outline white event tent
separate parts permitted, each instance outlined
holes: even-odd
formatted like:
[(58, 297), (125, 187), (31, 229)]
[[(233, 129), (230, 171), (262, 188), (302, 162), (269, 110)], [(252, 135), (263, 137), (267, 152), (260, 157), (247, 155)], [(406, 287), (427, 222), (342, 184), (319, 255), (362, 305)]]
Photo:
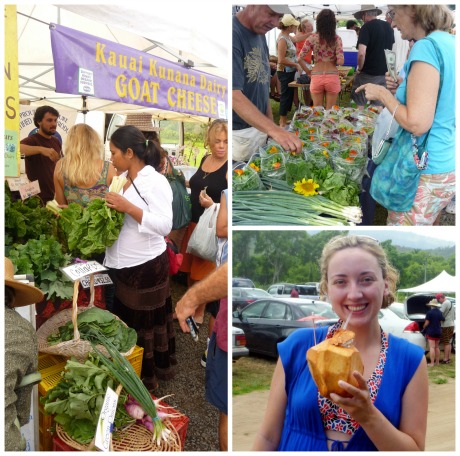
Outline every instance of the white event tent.
[(101, 38), (112, 41), (172, 62), (179, 62), (185, 66), (190, 65), (196, 70), (227, 79), (229, 70), (227, 42), (230, 31), (230, 22), (216, 19), (225, 15), (225, 7), (218, 2), (207, 3), (205, 16), (213, 20), (204, 19), (203, 9), (192, 3), (170, 4), (166, 7), (149, 7), (144, 3), (135, 1), (128, 4), (82, 5), (17, 4), (19, 76), (19, 90), (20, 100), (27, 100), (33, 106), (50, 104), (58, 108), (82, 111), (101, 111), (107, 113), (151, 113), (156, 120), (168, 120), (208, 122), (209, 118), (100, 99), (88, 96), (84, 104), (81, 96), (55, 93), (54, 67), (49, 27), (49, 23), (56, 23)]
[(403, 289), (399, 289), (398, 292), (423, 293), (452, 292), (456, 292), (456, 277), (448, 274), (444, 269), (438, 276), (427, 282), (418, 286), (410, 288)]

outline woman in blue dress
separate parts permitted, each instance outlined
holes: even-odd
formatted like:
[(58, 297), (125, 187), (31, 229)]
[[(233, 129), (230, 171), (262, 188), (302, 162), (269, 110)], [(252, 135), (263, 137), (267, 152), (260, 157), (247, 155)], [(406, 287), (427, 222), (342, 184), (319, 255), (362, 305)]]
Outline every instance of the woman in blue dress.
[(353, 374), (359, 387), (340, 381), (339, 385), (347, 391), (351, 397), (347, 398), (332, 394), (330, 399), (321, 396), (309, 370), (306, 358), (306, 351), (315, 344), (314, 329), (299, 329), (277, 346), (280, 356), (274, 373), (265, 417), (252, 449), (266, 451), (326, 451), (330, 450), (361, 451), (413, 451), (424, 450), (427, 421), (428, 397), (427, 366), (423, 350), (417, 346), (381, 330), (378, 320), (379, 310), (393, 303), (398, 273), (389, 263), (383, 249), (376, 240), (365, 236), (339, 236), (331, 239), (324, 247), (321, 259), (321, 293), (327, 296), (340, 320), (334, 326), (316, 329), (316, 344), (332, 336), (352, 312), (347, 328), (355, 333), (354, 344), (359, 351), (364, 365), (363, 376), (355, 370)]

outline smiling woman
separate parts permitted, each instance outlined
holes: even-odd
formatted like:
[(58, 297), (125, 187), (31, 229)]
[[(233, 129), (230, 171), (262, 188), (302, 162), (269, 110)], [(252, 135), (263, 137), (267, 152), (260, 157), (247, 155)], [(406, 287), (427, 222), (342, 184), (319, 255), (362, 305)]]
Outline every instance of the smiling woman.
[[(335, 236), (325, 245), (321, 258), (321, 292), (326, 295), (340, 319), (335, 325), (314, 330), (306, 328), (297, 330), (278, 346), (280, 357), (276, 367), (265, 417), (252, 449), (287, 451), (367, 450), (371, 451), (424, 450), (428, 402), (428, 383), (426, 362), (423, 349), (393, 335), (384, 333), (381, 329), (378, 320), (379, 311), (393, 302), (398, 274), (389, 262), (381, 245), (374, 239), (367, 236)], [(345, 393), (341, 396), (333, 393), (327, 398), (322, 396), (305, 363), (305, 352), (317, 343), (331, 338), (341, 330), (345, 319), (349, 320), (347, 328), (354, 338), (354, 345), (359, 352), (364, 368), (362, 374), (355, 370), (337, 383)]]

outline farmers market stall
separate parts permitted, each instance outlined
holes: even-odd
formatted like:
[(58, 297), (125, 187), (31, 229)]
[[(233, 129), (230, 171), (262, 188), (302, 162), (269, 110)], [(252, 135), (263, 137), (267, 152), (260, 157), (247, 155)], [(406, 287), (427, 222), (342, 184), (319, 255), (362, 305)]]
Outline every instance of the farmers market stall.
[(377, 115), (376, 111), (373, 107), (363, 110), (336, 107), (328, 111), (321, 107), (312, 108), (303, 106), (296, 111), (288, 129), (302, 140), (303, 146), (301, 154), (286, 151), (278, 144), (269, 139), (266, 145), (253, 153), (247, 163), (241, 162), (234, 164), (232, 175), (233, 199), (233, 222), (234, 226), (255, 225), (353, 225), (361, 223), (363, 214), (359, 198), (362, 191), (362, 181), (366, 174), (371, 140)]
[[(38, 386), (38, 442), (40, 451), (57, 450), (64, 444), (78, 450), (88, 450), (95, 446), (102, 450), (106, 444), (116, 451), (136, 450), (141, 451), (179, 451), (183, 449), (188, 418), (161, 400), (152, 397), (140, 379), (143, 357), (143, 348), (136, 345), (137, 334), (115, 315), (105, 309), (105, 303), (101, 292), (104, 282), (95, 280), (106, 268), (90, 258), (102, 252), (115, 241), (121, 228), (124, 215), (106, 207), (104, 200), (96, 199), (84, 208), (74, 202), (64, 209), (57, 208), (53, 204), (43, 207), (38, 197), (16, 201), (5, 184), (5, 255), (10, 258), (18, 270), (34, 278), (35, 285), (46, 294), (45, 302), (37, 304), (37, 308), (46, 309), (47, 315), (36, 321), (39, 352), (39, 369), (42, 379)], [(102, 428), (101, 419), (107, 406), (113, 410), (115, 432)], [(124, 185), (122, 179), (115, 179), (112, 185)], [(99, 432), (106, 437), (102, 441), (98, 438)], [(82, 285), (86, 280), (89, 293)]]

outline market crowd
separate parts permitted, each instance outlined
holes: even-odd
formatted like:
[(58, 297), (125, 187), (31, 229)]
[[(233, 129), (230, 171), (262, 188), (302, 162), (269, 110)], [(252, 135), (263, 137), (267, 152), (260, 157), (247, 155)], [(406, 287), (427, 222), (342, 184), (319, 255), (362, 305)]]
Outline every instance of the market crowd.
[[(446, 5), (389, 5), (382, 21), (382, 10), (373, 5), (361, 5), (361, 9), (353, 14), (356, 19), (347, 22), (346, 30), (356, 33), (357, 63), (353, 65), (354, 75), (352, 80), (350, 98), (357, 113), (343, 116), (357, 125), (369, 107), (376, 113), (373, 130), (368, 137), (366, 156), (369, 160), (359, 181), (361, 189), (360, 202), (363, 212), (362, 225), (373, 225), (377, 202), (388, 211), (386, 225), (439, 225), (442, 209), (455, 214), (455, 104), (452, 96), (455, 92), (455, 43), (453, 14)], [(337, 29), (336, 15), (330, 8), (324, 8), (315, 15), (315, 25), (308, 17), (298, 18), (287, 5), (247, 5), (233, 14), (233, 91), (232, 158), (234, 162), (246, 163), (269, 144), (275, 143), (291, 155), (303, 156), (305, 146), (293, 121), (289, 124), (287, 117), (293, 106), (297, 108), (293, 120), (299, 112), (306, 118), (311, 112), (337, 119), (340, 108), (336, 103), (342, 90), (339, 67), (344, 65), (344, 46)], [(408, 168), (413, 160), (419, 172), (410, 180), (403, 172), (391, 179), (394, 196), (382, 182), (390, 158), (384, 164), (374, 158), (380, 154), (383, 142), (387, 148), (407, 151)], [(277, 56), (270, 55), (266, 35), (275, 28), (279, 30), (276, 47)], [(307, 88), (309, 106), (302, 106), (298, 98), (298, 84)], [(279, 124), (274, 121), (271, 99), (279, 103)], [(410, 194), (400, 205), (401, 194)], [(379, 191), (388, 195), (377, 197)]]
[[(190, 330), (185, 320), (194, 316), (198, 325), (203, 325), (205, 312), (210, 312), (209, 327), (202, 331), (208, 335), (208, 348), (200, 361), (206, 369), (206, 399), (222, 413), (218, 428), (221, 449), (227, 448), (227, 308), (226, 242), (227, 234), (227, 164), (228, 142), (227, 121), (215, 120), (207, 126), (205, 145), (207, 150), (195, 174), (188, 180), (176, 170), (160, 143), (159, 128), (153, 127), (150, 115), (147, 121), (128, 115), (126, 124), (117, 128), (110, 138), (110, 160), (105, 160), (103, 142), (96, 131), (87, 124), (77, 124), (71, 127), (63, 146), (56, 134), (59, 112), (52, 106), (42, 106), (35, 109), (34, 120), (37, 131), (21, 141), (20, 146), (28, 179), (39, 183), (39, 197), (44, 204), (54, 200), (62, 210), (74, 202), (84, 208), (96, 199), (104, 199), (107, 207), (125, 215), (117, 240), (102, 253), (86, 259), (96, 260), (106, 268), (113, 284), (105, 287), (99, 306), (108, 310), (137, 332), (137, 345), (144, 348), (141, 375), (142, 383), (152, 394), (158, 388), (158, 380), (170, 380), (176, 375), (175, 317), (185, 332)], [(14, 279), (14, 264), (5, 257), (5, 267), (8, 273), (5, 279), (5, 313), (8, 321), (5, 366), (6, 389), (5, 416), (5, 438), (7, 450), (24, 450), (24, 442), (17, 438), (19, 427), (28, 421), (31, 388), (24, 387), (24, 379), (37, 369), (38, 352), (35, 329), (14, 311), (15, 307), (38, 303), (45, 298), (36, 287), (19, 285)], [(188, 244), (206, 209), (216, 213), (213, 237), (218, 239), (213, 257), (205, 260), (196, 254), (187, 253)], [(187, 274), (189, 289), (175, 309), (170, 290), (171, 262), (182, 258), (181, 271)], [(111, 191), (110, 185), (121, 177), (125, 178), (122, 189)], [(202, 232), (197, 230), (195, 243), (209, 243), (209, 238), (201, 239)], [(183, 192), (175, 192), (172, 181), (177, 179), (184, 188)], [(179, 228), (172, 225), (179, 215), (183, 218)], [(212, 280), (218, 264), (220, 280)], [(174, 240), (183, 240), (182, 245), (174, 246)], [(20, 347), (15, 343), (22, 336)]]

